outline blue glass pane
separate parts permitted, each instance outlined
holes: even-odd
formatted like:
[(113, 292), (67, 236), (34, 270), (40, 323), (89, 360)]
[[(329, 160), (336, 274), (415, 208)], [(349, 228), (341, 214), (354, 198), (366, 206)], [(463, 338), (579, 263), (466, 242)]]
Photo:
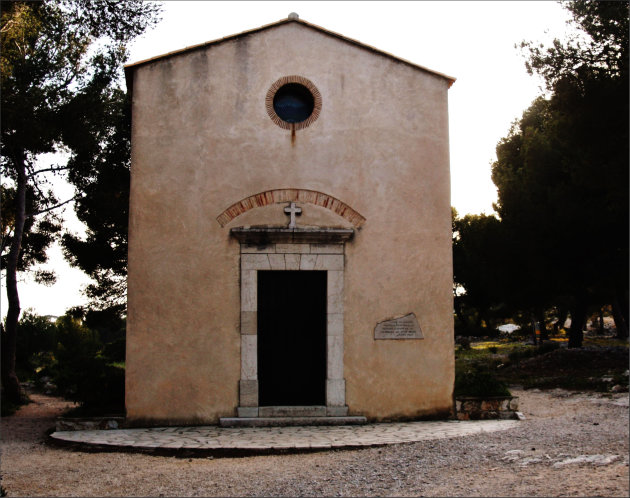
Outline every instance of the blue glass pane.
[(314, 107), (314, 99), (312, 94), (305, 86), (295, 83), (290, 83), (283, 86), (276, 92), (273, 102), (274, 109), (277, 115), (283, 120), (289, 123), (297, 123), (306, 120), (312, 114)]

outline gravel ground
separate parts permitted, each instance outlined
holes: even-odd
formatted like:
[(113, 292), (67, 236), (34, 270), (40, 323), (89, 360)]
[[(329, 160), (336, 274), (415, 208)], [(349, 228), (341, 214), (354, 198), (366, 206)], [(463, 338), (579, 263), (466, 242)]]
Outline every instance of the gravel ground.
[(527, 418), (517, 429), (472, 436), (357, 450), (228, 458), (188, 458), (142, 454), (73, 451), (46, 445), (44, 431), (52, 426), (53, 418), (69, 405), (56, 398), (33, 394), (34, 403), (26, 406), (14, 416), (2, 419), (2, 485), (10, 496), (377, 496), (628, 496), (628, 420), (628, 393), (610, 395), (513, 389), (513, 394), (520, 397), (520, 407)]

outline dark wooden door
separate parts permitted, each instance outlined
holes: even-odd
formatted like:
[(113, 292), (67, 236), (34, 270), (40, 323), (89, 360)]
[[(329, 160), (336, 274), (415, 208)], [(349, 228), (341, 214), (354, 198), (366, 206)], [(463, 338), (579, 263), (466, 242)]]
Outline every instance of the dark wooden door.
[(323, 271), (258, 271), (258, 358), (259, 406), (304, 406), (325, 404), (326, 356), (326, 303), (327, 273)]

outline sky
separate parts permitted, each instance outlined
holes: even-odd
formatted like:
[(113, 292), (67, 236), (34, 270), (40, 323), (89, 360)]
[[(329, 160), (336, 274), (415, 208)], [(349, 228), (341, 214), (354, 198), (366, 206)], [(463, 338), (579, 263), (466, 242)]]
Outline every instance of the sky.
[[(401, 1), (307, 1), (303, 2), (283, 1), (165, 1), (161, 23), (130, 45), (130, 63), (251, 29), (286, 18), (292, 12), (297, 12), (301, 19), (457, 79), (449, 91), (449, 116), (451, 187), (451, 202), (461, 215), (468, 213), (493, 213), (492, 203), (496, 201), (496, 189), (490, 178), (491, 164), (495, 158), (496, 143), (509, 132), (510, 126), (542, 91), (542, 80), (526, 73), (524, 56), (516, 46), (524, 39), (549, 45), (554, 38), (564, 39), (571, 29), (565, 24), (571, 15), (555, 1)], [(22, 309), (32, 308), (41, 315), (62, 315), (68, 307), (87, 303), (81, 292), (89, 280), (80, 270), (68, 266), (63, 259), (59, 246), (50, 249), (50, 262), (43, 267), (58, 272), (58, 282), (49, 288), (34, 283), (24, 276), (19, 286)], [(64, 212), (70, 230), (81, 234), (82, 228), (70, 208)], [(59, 184), (60, 199), (72, 197), (72, 190)], [(2, 281), (2, 317), (7, 313), (6, 288)]]

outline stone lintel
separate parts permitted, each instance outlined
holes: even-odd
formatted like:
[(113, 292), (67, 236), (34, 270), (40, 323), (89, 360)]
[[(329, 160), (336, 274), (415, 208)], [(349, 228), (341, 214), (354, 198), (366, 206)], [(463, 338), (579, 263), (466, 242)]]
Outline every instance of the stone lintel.
[(230, 235), (236, 238), (241, 244), (258, 245), (267, 245), (277, 243), (310, 244), (329, 244), (342, 243), (351, 239), (354, 233), (354, 229), (342, 228), (297, 228), (275, 227), (254, 227), (250, 228), (236, 227), (230, 229)]

